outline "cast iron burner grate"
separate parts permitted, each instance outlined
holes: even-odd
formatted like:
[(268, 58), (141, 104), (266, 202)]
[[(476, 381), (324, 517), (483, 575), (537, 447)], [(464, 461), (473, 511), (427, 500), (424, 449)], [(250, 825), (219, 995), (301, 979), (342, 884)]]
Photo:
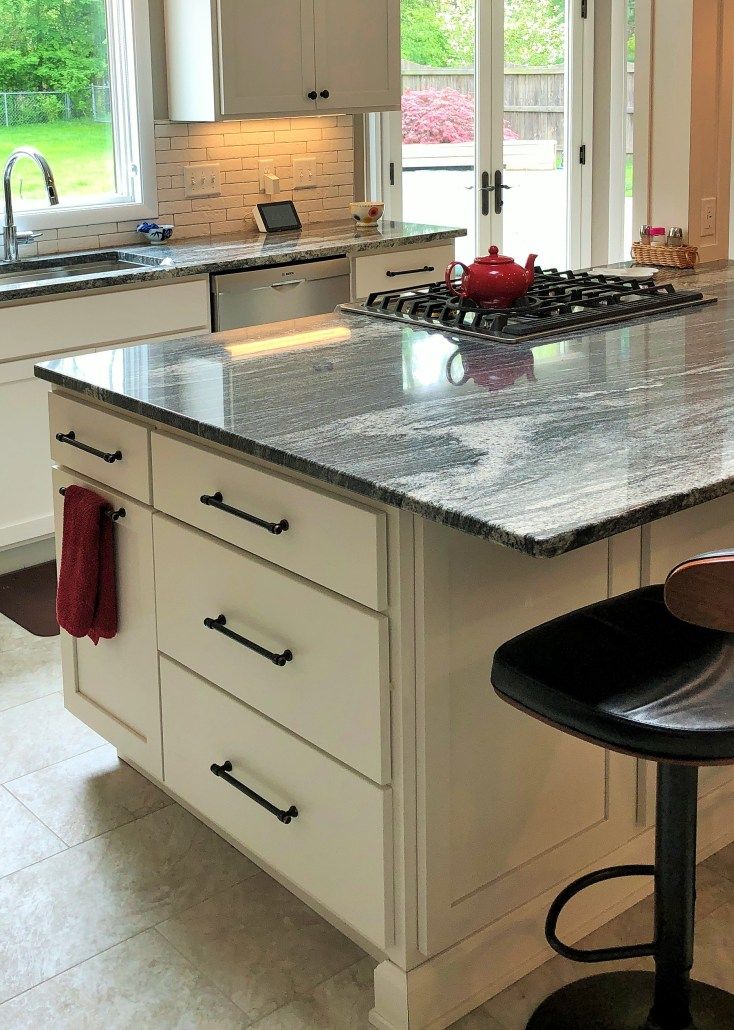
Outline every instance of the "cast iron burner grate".
[(676, 290), (671, 283), (658, 284), (650, 280), (635, 280), (617, 276), (537, 268), (534, 283), (527, 295), (510, 308), (502, 310), (481, 308), (475, 302), (454, 297), (443, 282), (373, 293), (364, 301), (341, 306), (346, 310), (402, 322), (409, 325), (475, 337), (495, 342), (514, 343), (654, 315), (670, 313), (683, 308), (711, 303), (715, 300), (696, 291)]

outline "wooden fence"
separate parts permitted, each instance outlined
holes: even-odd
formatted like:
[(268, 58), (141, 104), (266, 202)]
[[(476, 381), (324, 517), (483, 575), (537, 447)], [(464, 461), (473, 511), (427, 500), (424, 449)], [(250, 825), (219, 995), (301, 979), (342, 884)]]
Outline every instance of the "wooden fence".
[[(564, 95), (565, 67), (560, 65), (548, 67), (528, 67), (506, 66), (504, 82), (505, 118), (522, 139), (554, 139), (562, 152), (564, 145)], [(474, 69), (470, 67), (442, 68), (428, 67), (403, 61), (403, 90), (440, 90), (449, 88), (470, 96), (474, 96)], [(627, 74), (627, 154), (633, 153), (634, 73), (634, 65), (629, 63)]]

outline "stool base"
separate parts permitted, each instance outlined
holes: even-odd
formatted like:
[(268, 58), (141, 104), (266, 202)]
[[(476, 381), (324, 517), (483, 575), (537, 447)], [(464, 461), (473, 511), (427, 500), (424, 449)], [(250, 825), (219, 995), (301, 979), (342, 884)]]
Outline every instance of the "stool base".
[(692, 982), (691, 993), (694, 1022), (687, 1028), (658, 1027), (648, 1021), (654, 994), (654, 976), (652, 972), (631, 971), (603, 974), (577, 981), (557, 991), (543, 1002), (527, 1024), (527, 1030), (720, 1030), (734, 1026), (734, 995), (707, 984)]

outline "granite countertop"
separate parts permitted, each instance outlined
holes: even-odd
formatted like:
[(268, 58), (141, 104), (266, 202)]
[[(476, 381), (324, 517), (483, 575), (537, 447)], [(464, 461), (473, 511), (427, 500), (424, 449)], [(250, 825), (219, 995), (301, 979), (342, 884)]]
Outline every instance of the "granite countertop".
[[(0, 303), (11, 302), (108, 287), (115, 288), (131, 283), (166, 280), (182, 277), (343, 255), (369, 254), (411, 245), (449, 240), (466, 235), (466, 229), (389, 221), (369, 230), (357, 230), (352, 219), (308, 225), (298, 232), (262, 234), (255, 229), (240, 233), (196, 238), (161, 246), (145, 244), (102, 251), (90, 251), (31, 259), (0, 265)], [(77, 275), (70, 279), (33, 280), (22, 283), (2, 284), (2, 272), (22, 272), (78, 262), (88, 263), (113, 260), (131, 262), (130, 267), (119, 270)]]
[(734, 263), (687, 275), (687, 284), (719, 298), (719, 304), (531, 346), (487, 345), (352, 314), (325, 317), (306, 330), (250, 329), (47, 362), (36, 368), (40, 378), (173, 427), (417, 513), (425, 517), (536, 556), (554, 556), (734, 490)]

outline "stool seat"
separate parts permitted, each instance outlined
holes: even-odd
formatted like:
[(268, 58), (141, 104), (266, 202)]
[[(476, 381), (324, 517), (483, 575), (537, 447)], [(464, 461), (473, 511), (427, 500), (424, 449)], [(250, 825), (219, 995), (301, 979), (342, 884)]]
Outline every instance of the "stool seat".
[(502, 645), (495, 654), (492, 681), (498, 694), (511, 704), (552, 725), (610, 749), (663, 762), (709, 765), (734, 763), (734, 634), (698, 627), (677, 619), (665, 606), (662, 586), (651, 586), (589, 606), (528, 631)]

